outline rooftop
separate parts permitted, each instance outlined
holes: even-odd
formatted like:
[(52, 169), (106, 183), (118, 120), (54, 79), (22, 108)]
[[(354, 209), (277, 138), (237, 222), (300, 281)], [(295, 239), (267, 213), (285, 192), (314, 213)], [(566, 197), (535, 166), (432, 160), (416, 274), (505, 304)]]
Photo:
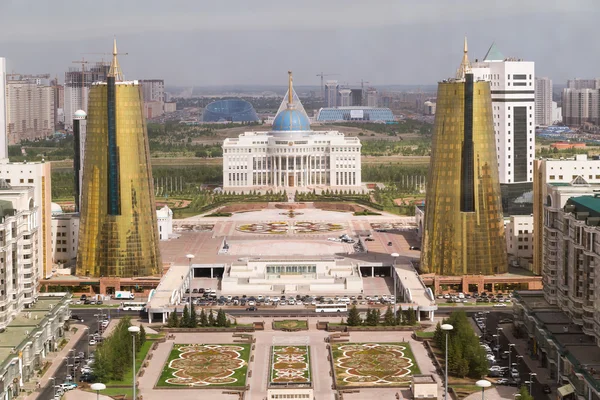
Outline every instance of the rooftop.
[[(573, 197), (567, 200), (565, 207), (565, 211), (579, 214), (580, 213), (587, 213), (587, 215), (582, 215), (589, 217), (600, 217), (600, 195), (591, 196), (583, 196)], [(570, 205), (575, 207), (573, 209), (569, 208)]]

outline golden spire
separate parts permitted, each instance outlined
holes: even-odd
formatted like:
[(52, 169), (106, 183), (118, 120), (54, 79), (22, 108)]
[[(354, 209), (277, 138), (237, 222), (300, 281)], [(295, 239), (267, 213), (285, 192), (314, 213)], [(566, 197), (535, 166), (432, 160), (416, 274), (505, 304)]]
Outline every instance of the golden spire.
[(288, 104), (289, 106), (293, 105), (293, 88), (292, 84), (293, 80), (292, 75), (292, 71), (288, 71), (289, 78), (288, 97)]
[(115, 81), (121, 81), (123, 80), (123, 76), (122, 71), (118, 62), (118, 58), (117, 57), (118, 53), (117, 48), (116, 38), (114, 38), (113, 47), (113, 56), (108, 75), (115, 78)]
[(464, 79), (466, 73), (469, 73), (471, 70), (471, 65), (468, 59), (468, 51), (467, 38), (465, 35), (464, 42), (464, 47), (463, 52), (464, 52), (462, 60), (458, 70), (457, 71), (456, 79)]

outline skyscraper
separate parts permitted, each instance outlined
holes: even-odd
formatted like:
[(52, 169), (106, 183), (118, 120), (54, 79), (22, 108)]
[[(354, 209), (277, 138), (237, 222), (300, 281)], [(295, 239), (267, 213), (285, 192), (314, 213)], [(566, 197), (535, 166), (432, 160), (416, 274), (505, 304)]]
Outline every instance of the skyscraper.
[(426, 197), (425, 223), (421, 259), (421, 270), (426, 273), (435, 273), (440, 275), (491, 274), (507, 272), (507, 261), (501, 203), (501, 195), (498, 177), (491, 96), (489, 81), (475, 81), (467, 55), (467, 44), (465, 39), (464, 55), (456, 79), (446, 80), (438, 84), (437, 107)]
[(5, 58), (0, 57), (0, 161), (8, 159), (7, 134), (6, 129), (7, 124), (6, 121), (6, 85), (6, 67)]
[(537, 125), (546, 126), (552, 125), (553, 121), (552, 88), (552, 80), (546, 77), (541, 77), (535, 79), (535, 111), (536, 123)]
[(42, 83), (38, 78), (31, 78), (24, 76), (20, 76), (15, 80), (7, 80), (7, 112), (8, 144), (16, 144), (24, 140), (34, 140), (46, 137), (50, 135), (54, 132), (55, 125), (54, 114), (54, 91), (53, 87)]
[(508, 215), (528, 215), (532, 213), (533, 207), (532, 187), (533, 177), (533, 162), (535, 154), (535, 92), (534, 88), (535, 76), (535, 63), (517, 58), (503, 56), (494, 42), (484, 57), (482, 62), (476, 62), (471, 66), (475, 81), (485, 80), (490, 82), (493, 112), (493, 118), (499, 176), (502, 193), (502, 204), (504, 213)]
[(161, 262), (158, 246), (157, 225), (146, 124), (143, 115), (143, 96), (139, 81), (123, 81), (117, 58), (117, 49), (115, 40), (112, 61), (106, 82), (95, 82), (90, 89), (87, 123), (79, 241), (77, 264), (77, 274), (98, 277), (123, 277), (148, 276), (158, 272)]
[(325, 85), (326, 99), (325, 98), (327, 107), (334, 107), (338, 106), (338, 102), (337, 102), (339, 94), (338, 95), (339, 86), (338, 81), (334, 80), (328, 80)]

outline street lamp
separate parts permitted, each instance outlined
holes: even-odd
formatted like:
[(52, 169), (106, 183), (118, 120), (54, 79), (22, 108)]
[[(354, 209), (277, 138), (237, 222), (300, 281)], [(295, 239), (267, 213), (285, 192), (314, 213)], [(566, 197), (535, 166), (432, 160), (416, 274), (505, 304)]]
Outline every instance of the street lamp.
[(87, 346), (86, 361), (89, 357), (89, 342), (90, 340), (89, 327), (86, 327), (84, 331), (85, 332), (87, 332)]
[(69, 375), (68, 362), (68, 357), (63, 357), (64, 361), (65, 359), (66, 371), (66, 375)]
[(97, 393), (97, 400), (99, 400), (99, 392), (106, 389), (106, 385), (102, 383), (95, 383), (91, 385), (90, 384), (90, 388)]
[(504, 352), (507, 353), (508, 351), (509, 362), (508, 366), (509, 366), (510, 369), (512, 366), (512, 349), (515, 345), (516, 344), (509, 343), (508, 345), (508, 349), (509, 350)]
[(136, 337), (139, 332), (140, 332), (140, 328), (136, 326), (129, 326), (128, 331), (132, 334), (133, 348), (132, 346), (133, 352), (133, 369), (132, 373), (133, 379), (133, 399), (135, 400), (137, 399), (136, 394), (136, 356), (135, 347)]
[(482, 400), (484, 400), (485, 396), (484, 394), (485, 388), (487, 388), (491, 386), (491, 382), (487, 380), (480, 380), (476, 382), (476, 386), (480, 387), (482, 392)]
[(484, 326), (483, 339), (486, 340), (487, 332), (487, 317), (490, 312), (491, 311), (484, 311), (485, 321)]
[(397, 308), (397, 283), (396, 264), (396, 260), (399, 255), (398, 253), (392, 253), (391, 255), (393, 258), (393, 267), (392, 272), (394, 280), (394, 318), (396, 318)]
[(54, 377), (50, 377), (49, 380), (50, 378), (53, 382), (53, 398), (57, 397), (56, 396), (56, 387), (55, 382), (56, 378)]
[(186, 257), (188, 260), (188, 266), (189, 266), (188, 270), (189, 288), (188, 286), (189, 291), (189, 295), (188, 298), (189, 302), (188, 307), (191, 311), (191, 304), (192, 290), (191, 286), (192, 280), (192, 272), (191, 274), (192, 268), (191, 269), (192, 264), (192, 260), (196, 257), (192, 254), (187, 254)]
[(449, 331), (453, 330), (453, 326), (450, 324), (441, 324), (441, 329), (446, 332), (445, 345), (445, 387), (444, 400), (447, 400), (448, 388), (448, 339)]
[(532, 392), (533, 377), (538, 375), (534, 372), (529, 372), (529, 392), (531, 396)]

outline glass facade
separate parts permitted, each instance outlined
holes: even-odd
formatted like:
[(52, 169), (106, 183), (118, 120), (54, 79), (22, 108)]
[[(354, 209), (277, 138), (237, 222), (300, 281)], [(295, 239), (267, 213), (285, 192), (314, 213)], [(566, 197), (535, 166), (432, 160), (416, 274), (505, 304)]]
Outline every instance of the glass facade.
[(465, 81), (454, 81), (439, 83), (436, 114), (426, 200), (425, 221), (421, 259), (421, 270), (425, 273), (435, 273), (439, 275), (490, 274), (504, 273), (508, 268), (495, 144), (490, 88), (488, 82), (473, 82), (472, 75), (467, 73)]
[(253, 106), (248, 101), (237, 99), (229, 99), (212, 102), (206, 106), (203, 113), (203, 122), (223, 122), (227, 121), (234, 122), (253, 122), (260, 121)]
[(347, 108), (323, 108), (319, 110), (316, 120), (320, 122), (352, 121), (392, 122), (397, 122), (390, 108), (351, 107)]
[(109, 95), (109, 84), (96, 84), (90, 89), (85, 150), (79, 242), (77, 262), (77, 274), (96, 277), (124, 277), (149, 276), (158, 273), (162, 266), (159, 252), (156, 214), (146, 126), (142, 108), (143, 102), (140, 85), (130, 82), (114, 83), (114, 97)]

